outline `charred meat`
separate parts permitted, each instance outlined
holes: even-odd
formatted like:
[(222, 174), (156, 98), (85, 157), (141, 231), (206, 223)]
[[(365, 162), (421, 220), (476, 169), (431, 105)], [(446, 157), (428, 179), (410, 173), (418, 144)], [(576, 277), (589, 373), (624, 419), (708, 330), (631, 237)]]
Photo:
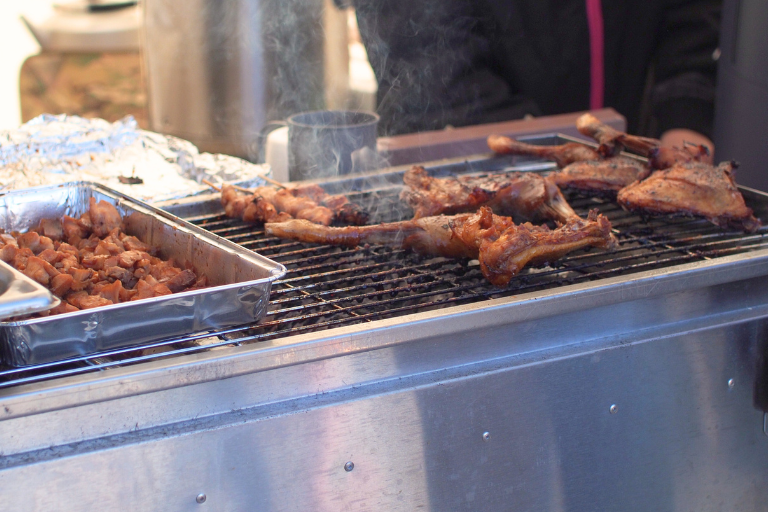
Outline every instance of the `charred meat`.
[(325, 225), (333, 223), (360, 225), (367, 223), (369, 215), (357, 205), (350, 202), (344, 195), (329, 195), (318, 185), (304, 185), (280, 189), (270, 186), (258, 187), (249, 195), (240, 194), (232, 185), (223, 185), (221, 201), (227, 216), (240, 219), (250, 223), (278, 222), (294, 218), (307, 220), (314, 223)]
[(548, 175), (561, 189), (571, 189), (584, 193), (611, 196), (615, 196), (620, 190), (634, 182), (645, 179), (651, 172), (650, 168), (639, 160), (622, 156), (618, 156), (600, 160), (594, 160), (575, 162), (558, 171)]
[(513, 223), (512, 218), (494, 215), (489, 207), (481, 207), (477, 213), (427, 217), (406, 221), (359, 227), (328, 227), (299, 220), (265, 224), (265, 230), (268, 235), (311, 243), (338, 245), (351, 247), (368, 243), (408, 249), (420, 254), (460, 258), (478, 258), (484, 276), (494, 285), (504, 286), (527, 265), (535, 265), (555, 261), (571, 251), (587, 247), (613, 248), (616, 243), (609, 220), (593, 210), (587, 220), (572, 216), (562, 227), (552, 230), (547, 227)]
[(751, 209), (746, 206), (743, 197), (736, 186), (734, 178), (734, 164), (730, 162), (723, 163), (716, 167), (699, 162), (677, 163), (668, 169), (656, 171), (649, 177), (643, 181), (635, 183), (618, 192), (618, 201), (626, 210), (660, 214), (686, 214), (705, 218), (720, 227), (733, 227), (749, 232), (757, 230), (761, 225), (759, 220), (755, 218)]
[(518, 220), (529, 220), (533, 221), (552, 220), (563, 222), (576, 215), (557, 186), (552, 180), (535, 173), (502, 173), (476, 177), (466, 176), (442, 178), (431, 177), (423, 167), (416, 166), (406, 172), (403, 179), (406, 186), (401, 193), (400, 198), (414, 209), (414, 219), (442, 214), (474, 212), (481, 206), (486, 206), (498, 214), (511, 216)]
[(576, 126), (579, 132), (594, 139), (599, 143), (598, 151), (603, 157), (608, 157), (617, 155), (626, 148), (629, 150), (644, 156), (649, 156), (652, 150), (661, 146), (661, 140), (631, 135), (617, 130), (601, 122), (591, 114), (588, 113), (581, 116), (577, 119)]

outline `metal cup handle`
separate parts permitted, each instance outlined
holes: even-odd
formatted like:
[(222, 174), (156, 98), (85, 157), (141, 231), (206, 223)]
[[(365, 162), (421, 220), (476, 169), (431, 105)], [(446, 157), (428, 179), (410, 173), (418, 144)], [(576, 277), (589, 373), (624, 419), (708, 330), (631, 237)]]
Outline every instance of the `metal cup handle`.
[(288, 126), (287, 121), (278, 120), (274, 121), (271, 121), (265, 124), (259, 132), (252, 146), (253, 150), (252, 153), (256, 158), (256, 163), (265, 163), (265, 158), (266, 142), (270, 133), (276, 129)]

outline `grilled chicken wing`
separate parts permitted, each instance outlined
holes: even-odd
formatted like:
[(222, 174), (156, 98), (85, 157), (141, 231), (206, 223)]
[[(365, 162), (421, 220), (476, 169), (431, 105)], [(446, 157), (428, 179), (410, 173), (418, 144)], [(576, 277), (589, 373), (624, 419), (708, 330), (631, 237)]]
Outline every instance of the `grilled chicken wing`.
[(506, 173), (494, 174), (482, 177), (460, 177), (438, 178), (431, 177), (423, 167), (415, 166), (406, 172), (403, 179), (406, 186), (400, 194), (401, 200), (410, 205), (414, 211), (414, 219), (442, 214), (474, 212), (481, 206), (488, 206), (496, 213), (511, 216), (519, 220), (554, 220), (562, 222), (576, 215), (557, 186), (549, 179), (534, 173)]
[(545, 227), (528, 224), (515, 225), (511, 218), (494, 215), (490, 208), (482, 207), (477, 213), (427, 217), (413, 220), (369, 226), (332, 228), (298, 220), (276, 223), (266, 223), (265, 230), (268, 235), (305, 242), (347, 246), (353, 247), (364, 243), (379, 244), (412, 250), (420, 254), (454, 257), (478, 258), (484, 275), (493, 285), (504, 286), (528, 264), (540, 264), (558, 259), (569, 252), (589, 246), (611, 248), (617, 243), (611, 232), (610, 222), (595, 211), (591, 211), (587, 220), (576, 217), (569, 218), (566, 224), (554, 230)]
[(735, 165), (731, 162), (725, 162), (716, 167), (699, 162), (677, 163), (668, 169), (656, 171), (644, 181), (635, 183), (618, 192), (618, 201), (626, 210), (646, 212), (656, 214), (686, 214), (703, 217), (720, 227), (730, 226), (750, 232), (754, 231), (760, 227), (760, 221), (754, 217), (752, 210), (746, 206), (743, 197), (736, 186), (733, 174)]
[(342, 195), (329, 195), (318, 185), (304, 185), (281, 189), (273, 187), (257, 187), (250, 196), (241, 194), (232, 185), (223, 185), (221, 201), (227, 216), (253, 223), (270, 222), (279, 222), (292, 218), (305, 219), (318, 224), (329, 225), (333, 222), (359, 225), (368, 222), (368, 214)]
[(488, 137), (487, 142), (490, 149), (497, 154), (507, 154), (538, 157), (543, 159), (555, 161), (558, 167), (564, 167), (574, 162), (599, 159), (601, 155), (593, 149), (580, 143), (567, 143), (562, 145), (546, 146), (536, 145), (524, 143), (504, 136), (492, 135)]
[(621, 156), (617, 156), (606, 159), (575, 162), (567, 166), (560, 171), (549, 175), (550, 179), (562, 189), (572, 189), (587, 193), (611, 196), (615, 196), (618, 191), (636, 181), (645, 179), (651, 172), (650, 168), (642, 162), (632, 158)]

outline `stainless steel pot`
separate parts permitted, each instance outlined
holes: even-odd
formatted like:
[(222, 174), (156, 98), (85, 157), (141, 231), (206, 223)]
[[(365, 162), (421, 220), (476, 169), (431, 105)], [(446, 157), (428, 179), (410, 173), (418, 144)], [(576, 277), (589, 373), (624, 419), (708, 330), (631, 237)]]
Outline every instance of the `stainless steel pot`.
[(203, 150), (255, 158), (254, 143), (260, 129), (268, 120), (284, 118), (295, 112), (324, 108), (325, 71), (326, 54), (324, 28), (328, 23), (324, 0), (147, 0), (144, 4), (144, 25), (142, 41), (143, 63), (147, 75), (151, 129), (190, 140)]

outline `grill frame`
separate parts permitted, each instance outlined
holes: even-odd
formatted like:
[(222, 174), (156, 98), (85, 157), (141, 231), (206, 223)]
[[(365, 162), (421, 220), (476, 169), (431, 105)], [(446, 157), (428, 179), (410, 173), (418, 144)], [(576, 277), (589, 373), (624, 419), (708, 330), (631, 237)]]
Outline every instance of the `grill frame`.
[[(325, 337), (325, 328), (332, 336), (336, 331), (361, 323), (375, 329), (383, 326), (392, 310), (355, 314), (356, 310), (366, 309), (365, 304), (345, 308), (352, 318), (330, 319), (327, 324), (290, 327), (285, 331), (242, 335), (250, 327), (241, 327), (162, 340), (139, 347), (120, 349), (49, 364), (0, 371), (0, 389), (27, 385), (119, 367), (131, 368), (140, 363), (163, 361), (186, 355), (211, 351), (216, 357), (218, 349), (244, 345), (257, 350), (265, 341), (276, 341), (281, 345), (310, 336)], [(405, 322), (431, 311), (433, 306), (450, 314), (468, 306), (473, 309), (519, 299), (530, 300), (608, 285), (612, 279), (627, 280), (687, 270), (693, 261), (707, 261), (718, 254), (673, 248), (667, 241), (653, 241), (645, 237), (635, 242), (661, 247), (654, 255), (682, 253), (660, 266), (657, 260), (644, 264), (650, 269), (625, 273), (614, 278), (609, 275), (628, 269), (608, 269), (583, 276), (570, 277), (551, 286), (536, 284), (522, 286), (512, 291), (500, 291), (485, 282), (478, 268), (474, 268), (475, 280), (464, 289), (481, 289), (472, 297), (462, 296), (445, 299), (443, 303), (401, 307), (396, 311)], [(434, 175), (445, 176), (454, 174), (496, 172), (503, 169), (539, 172), (554, 169), (554, 164), (518, 157), (492, 158), (487, 155), (479, 155), (469, 158), (434, 162), (423, 165)], [(353, 201), (355, 194), (389, 193), (392, 200), (401, 186), (403, 173), (411, 166), (402, 166), (381, 172), (319, 181), (331, 193), (352, 192)], [(212, 216), (220, 207), (217, 194), (165, 203), (162, 207), (173, 214), (194, 222)], [(721, 230), (702, 220), (651, 220), (663, 226), (687, 225), (716, 237), (736, 236), (740, 240), (761, 240), (760, 248), (745, 253), (758, 258), (768, 254), (768, 241), (765, 227), (758, 235), (735, 235)], [(393, 267), (391, 255), (396, 254), (413, 267), (446, 266), (466, 271), (466, 265), (442, 258), (423, 259), (403, 252), (384, 249), (382, 267)], [(301, 276), (293, 277), (290, 267), (287, 278), (276, 282), (270, 299), (270, 305), (299, 302), (300, 297), (286, 297), (318, 285), (313, 284), (290, 288), (290, 283), (307, 278)], [(356, 249), (327, 248), (289, 242), (280, 244), (284, 247), (296, 247), (298, 251), (286, 253), (290, 257), (311, 254), (310, 258), (323, 259), (329, 254), (351, 254), (354, 260)], [(741, 188), (759, 218), (768, 218), (768, 195), (751, 189)], [(332, 298), (339, 290), (323, 290), (314, 296), (320, 306), (338, 307), (339, 302), (350, 301), (350, 297)], [(528, 142), (540, 144), (557, 144), (577, 140), (557, 134), (526, 138)], [(560, 261), (565, 264), (595, 256), (600, 266), (608, 263), (598, 250), (585, 254), (581, 251)], [(272, 325), (270, 317), (277, 315), (272, 308), (266, 320), (253, 330), (259, 331)], [(234, 225), (234, 231), (253, 228), (238, 221), (224, 220), (225, 224)], [(558, 268), (536, 272), (537, 278), (562, 272)], [(719, 256), (715, 263), (743, 259), (736, 256)], [(456, 289), (426, 291), (426, 295), (444, 295)], [(288, 307), (288, 312), (306, 309), (306, 303)], [(419, 275), (410, 275), (395, 281), (419, 280)], [(577, 211), (583, 215), (586, 210), (573, 202)], [(638, 216), (623, 212), (624, 219), (632, 219)], [(290, 266), (292, 262), (276, 258), (278, 262)], [(597, 200), (583, 198), (578, 201), (589, 203)], [(396, 267), (387, 271), (396, 274), (401, 269)], [(392, 292), (372, 292), (368, 295), (380, 295)], [(390, 303), (407, 300), (395, 297)], [(379, 217), (379, 222), (396, 219)], [(364, 289), (367, 285), (357, 285), (357, 290)], [(626, 251), (620, 247), (614, 254)], [(364, 249), (373, 252), (382, 248)], [(174, 346), (169, 352), (162, 350)]]

